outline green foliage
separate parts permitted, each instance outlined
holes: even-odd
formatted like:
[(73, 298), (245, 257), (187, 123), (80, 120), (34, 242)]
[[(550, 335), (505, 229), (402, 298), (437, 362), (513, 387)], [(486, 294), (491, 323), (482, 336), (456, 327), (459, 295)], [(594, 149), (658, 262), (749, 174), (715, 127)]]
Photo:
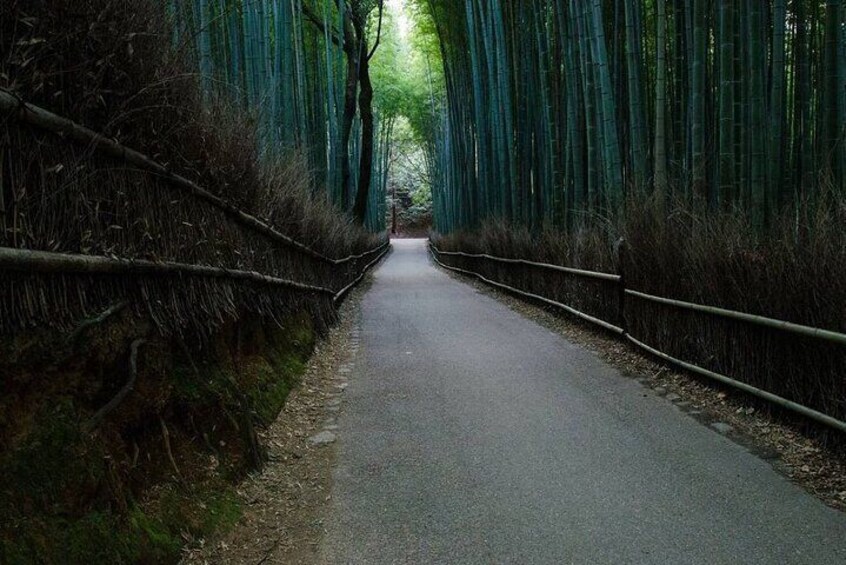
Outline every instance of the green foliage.
[(13, 564), (38, 562), (59, 563), (124, 564), (139, 563), (178, 563), (186, 535), (197, 540), (229, 530), (242, 515), (242, 507), (235, 493), (226, 485), (213, 485), (187, 491), (169, 487), (153, 509), (144, 509), (137, 505), (132, 507), (127, 517), (121, 517), (111, 511), (91, 511), (77, 518), (70, 518), (59, 515), (37, 519), (27, 518), (21, 522), (21, 534), (12, 538), (0, 537), (0, 562)]
[[(430, 215), (431, 194), (428, 174), (420, 174), (425, 167), (426, 149), (434, 138), (432, 100), (435, 77), (431, 71), (432, 50), (437, 51), (436, 37), (424, 31), (426, 19), (408, 0), (394, 0), (386, 3), (382, 42), (372, 62), (372, 75), (376, 86), (375, 104), (380, 116), (382, 134), (380, 141), (384, 160), (380, 168), (388, 197), (393, 200), (397, 194), (416, 197), (415, 211), (407, 206), (400, 206), (400, 214), (406, 216), (409, 223), (417, 223)], [(402, 203), (402, 198), (395, 199)]]
[[(402, 116), (408, 120), (418, 140), (422, 142), (426, 129), (424, 123), (432, 120), (431, 96), (442, 91), (444, 78), (438, 74), (441, 68), (440, 57), (437, 40), (430, 18), (409, 0), (395, 0), (387, 2), (382, 43), (373, 60), (373, 72), (377, 104), (384, 117), (391, 118)], [(405, 29), (400, 29), (400, 20), (404, 20)]]
[(179, 528), (171, 529), (160, 517), (150, 516), (137, 506), (130, 510), (128, 521), (128, 532), (122, 535), (136, 540), (140, 547), (137, 552), (153, 562), (166, 562), (175, 561), (181, 552), (183, 543)]
[(0, 454), (0, 475), (5, 480), (0, 493), (0, 513), (4, 518), (4, 526), (0, 531), (0, 562), (23, 563), (36, 561), (85, 563), (107, 563), (109, 555), (120, 555), (122, 562), (132, 562), (133, 547), (119, 538), (113, 540), (118, 521), (109, 512), (93, 511), (75, 519), (67, 515), (69, 509), (96, 490), (103, 477), (105, 466), (102, 451), (87, 441), (80, 428), (78, 413), (70, 398), (61, 398), (52, 406), (44, 405), (33, 418), (30, 431), (19, 445)]
[[(341, 163), (344, 158), (358, 160), (360, 145), (352, 143), (345, 147), (341, 136), (346, 72), (344, 57), (343, 17), (335, 0), (197, 0), (191, 1), (171, 0), (177, 48), (188, 47), (198, 67), (207, 99), (226, 100), (256, 122), (263, 159), (271, 160), (296, 151), (307, 159), (316, 187), (325, 187), (329, 198), (341, 209), (349, 210), (351, 202), (342, 182)], [(378, 0), (358, 0), (349, 5), (355, 18), (363, 22), (371, 22)], [(376, 231), (384, 230), (380, 209), (368, 210), (366, 224)], [(371, 186), (376, 202), (384, 187), (375, 182)]]
[(396, 205), (398, 230), (404, 233), (412, 232), (423, 233), (431, 226), (432, 203), (431, 184), (424, 147), (418, 140), (418, 136), (411, 127), (408, 119), (403, 117), (397, 121), (394, 134), (393, 151), (388, 187), (389, 196), (392, 206), (391, 215)]
[(247, 369), (250, 373), (249, 378), (251, 384), (246, 392), (258, 420), (264, 425), (270, 425), (276, 418), (281, 410), (290, 391), (305, 369), (304, 360), (297, 354), (290, 352), (280, 352), (271, 357), (272, 363), (263, 360), (255, 363)]
[(172, 485), (168, 486), (150, 511), (152, 516), (136, 521), (146, 531), (151, 531), (159, 541), (161, 550), (169, 545), (169, 536), (180, 536), (184, 534), (194, 539), (204, 539), (213, 533), (225, 532), (235, 524), (241, 516), (243, 511), (236, 494), (227, 485), (215, 483), (191, 487), (187, 491)]
[(270, 425), (276, 418), (284, 405), (288, 395), (306, 369), (306, 362), (313, 349), (316, 337), (311, 324), (304, 319), (298, 319), (284, 328), (269, 328), (262, 330), (265, 334), (265, 349), (261, 356), (254, 356), (250, 363), (240, 367), (239, 381), (242, 385), (254, 413), (262, 425)]
[[(96, 564), (119, 563), (136, 563), (143, 557), (141, 533), (126, 530), (118, 518), (109, 512), (98, 512), (94, 511), (76, 520), (57, 516), (42, 520), (21, 521), (21, 534), (11, 538), (0, 539), (0, 561), (11, 564), (40, 562), (53, 563), (89, 563)], [(179, 544), (174, 552), (166, 553), (156, 550), (151, 556), (172, 561), (178, 556)]]
[(385, 11), (384, 17), (381, 43), (371, 62), (371, 75), (376, 88), (374, 94), (375, 105), (383, 119), (392, 119), (405, 113), (408, 97), (413, 94), (416, 85), (412, 83), (413, 77), (407, 68), (410, 53), (407, 45), (401, 41), (398, 18), (403, 15), (390, 8)]

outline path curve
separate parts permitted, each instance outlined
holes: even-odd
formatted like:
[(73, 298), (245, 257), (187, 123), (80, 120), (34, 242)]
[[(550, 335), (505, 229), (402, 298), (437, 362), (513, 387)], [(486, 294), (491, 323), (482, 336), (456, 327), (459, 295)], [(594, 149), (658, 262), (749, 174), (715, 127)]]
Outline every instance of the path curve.
[(375, 274), (375, 283), (362, 304), (362, 346), (339, 419), (339, 453), (321, 558), (325, 563), (752, 563), (829, 564), (846, 563), (846, 515), (823, 505), (745, 449), (703, 425), (582, 349), (433, 267), (423, 240), (398, 240), (388, 261)]

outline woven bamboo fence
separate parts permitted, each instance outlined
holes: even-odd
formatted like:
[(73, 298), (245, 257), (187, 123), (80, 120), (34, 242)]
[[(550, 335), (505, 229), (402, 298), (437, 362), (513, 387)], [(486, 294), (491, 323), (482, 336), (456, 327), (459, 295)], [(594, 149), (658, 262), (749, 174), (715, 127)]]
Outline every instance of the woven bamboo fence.
[(624, 337), (639, 348), (683, 368), (740, 390), (846, 433), (846, 381), (842, 372), (846, 364), (846, 334), (745, 313), (646, 294), (627, 287), (624, 273), (601, 273), (518, 259), (498, 257), (488, 254), (440, 250), (433, 242), (430, 246), (435, 262), (446, 268), (476, 277), (486, 283), (563, 310)]
[(251, 213), (238, 208), (153, 159), (61, 117), (0, 91), (0, 333), (13, 334), (32, 327), (70, 328), (82, 319), (124, 302), (138, 315), (151, 316), (162, 331), (206, 335), (214, 328), (247, 312), (281, 321), (294, 312), (308, 311), (320, 325), (333, 319), (337, 302), (389, 248), (387, 240), (349, 256), (330, 257), (290, 235), (298, 226), (275, 226)]

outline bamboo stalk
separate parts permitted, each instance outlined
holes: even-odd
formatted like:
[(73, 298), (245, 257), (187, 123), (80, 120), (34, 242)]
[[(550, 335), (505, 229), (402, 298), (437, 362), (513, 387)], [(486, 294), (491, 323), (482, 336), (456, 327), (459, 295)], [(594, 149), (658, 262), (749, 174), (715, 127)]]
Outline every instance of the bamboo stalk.
[(623, 187), (655, 184), (657, 204), (681, 197), (691, 207), (707, 203), (711, 210), (745, 215), (760, 236), (790, 216), (797, 232), (807, 232), (805, 215), (843, 192), (846, 181), (846, 33), (844, 0), (793, 1), (730, 0), (534, 0), (418, 0), (433, 19), (445, 75), (444, 107), (434, 110), (433, 150), (435, 227), (441, 233), (473, 229), (491, 219), (537, 231), (542, 219), (555, 228), (571, 229), (608, 218), (608, 202), (620, 199)]

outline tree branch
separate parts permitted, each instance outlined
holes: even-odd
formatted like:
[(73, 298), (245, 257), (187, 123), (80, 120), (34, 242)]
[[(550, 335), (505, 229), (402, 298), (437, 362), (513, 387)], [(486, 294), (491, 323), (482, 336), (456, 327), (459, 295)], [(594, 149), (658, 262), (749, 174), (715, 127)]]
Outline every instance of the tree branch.
[(368, 62), (373, 56), (380, 43), (381, 38), (383, 18), (384, 4), (384, 0), (379, 0), (379, 17), (378, 24), (377, 35), (376, 39), (372, 48), (367, 56)]
[(94, 430), (105, 417), (116, 408), (133, 389), (137, 378), (137, 363), (138, 349), (145, 343), (144, 339), (139, 338), (132, 342), (129, 362), (130, 374), (129, 378), (123, 388), (87, 422), (84, 428), (90, 431)]

